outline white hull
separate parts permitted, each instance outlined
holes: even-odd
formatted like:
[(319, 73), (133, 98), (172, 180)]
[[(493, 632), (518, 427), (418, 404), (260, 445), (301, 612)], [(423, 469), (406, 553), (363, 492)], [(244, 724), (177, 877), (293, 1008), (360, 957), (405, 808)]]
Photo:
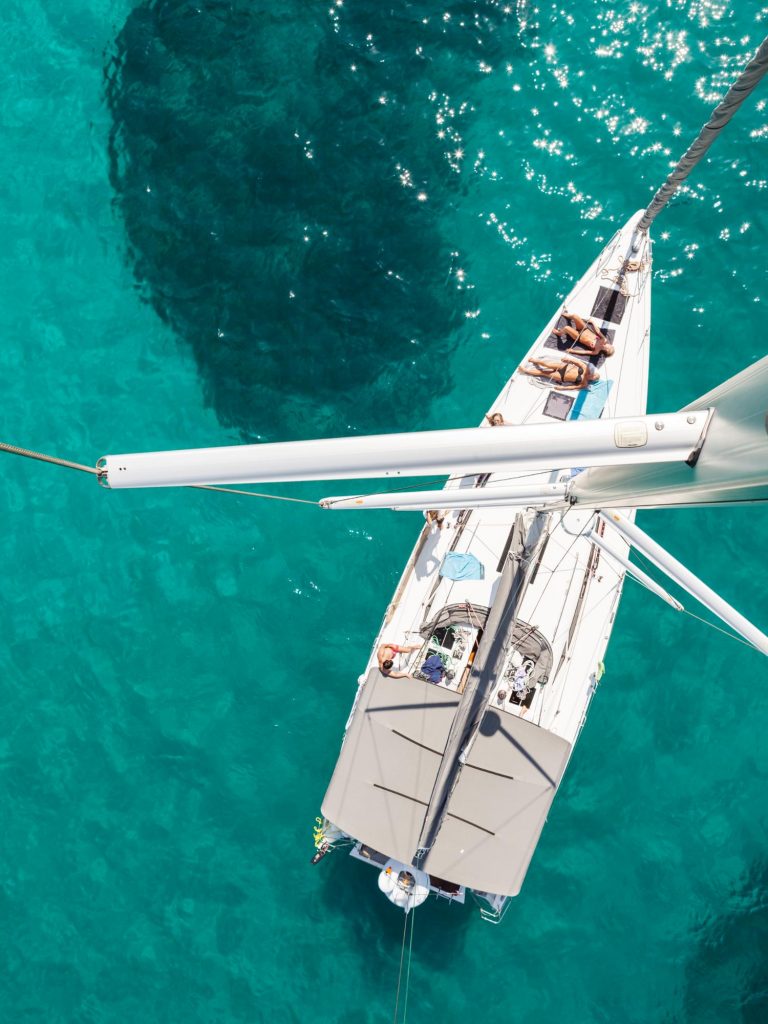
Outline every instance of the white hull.
[[(566, 512), (547, 512), (542, 518), (546, 540), (535, 577), (526, 587), (515, 618), (536, 626), (552, 647), (553, 667), (548, 684), (537, 688), (529, 708), (506, 702), (501, 714), (525, 717), (526, 721), (562, 739), (572, 748), (580, 732), (600, 675), (622, 588), (624, 568), (585, 537), (595, 516), (590, 510), (571, 509)], [(442, 607), (468, 602), (475, 606), (492, 606), (517, 509), (483, 507), (464, 511), (448, 510), (443, 530), (424, 525), (372, 648), (348, 725), (353, 722), (362, 691), (377, 668), (376, 651), (381, 643), (409, 644), (417, 640), (420, 625)], [(637, 268), (627, 274), (622, 322), (602, 321), (604, 328), (614, 332), (615, 353), (599, 370), (608, 392), (603, 417), (636, 416), (645, 413), (649, 364), (650, 295), (650, 240), (643, 235), (638, 252), (632, 250), (633, 229), (639, 213), (614, 237), (567, 297), (564, 309), (589, 316), (601, 288), (612, 288), (625, 260), (635, 260)], [(489, 410), (501, 412), (508, 424), (554, 423), (544, 410), (553, 386), (515, 371)], [(464, 851), (456, 849), (455, 878), (445, 877), (479, 893), (491, 912), (499, 912), (510, 893), (491, 893), (471, 881), (482, 876), (482, 865), (467, 863)], [(485, 579), (453, 580), (438, 575), (442, 559), (450, 550), (475, 556), (485, 566)], [(545, 487), (571, 475), (573, 470), (565, 467), (555, 473), (494, 473), (486, 480), (488, 486), (524, 484), (530, 488)], [(529, 351), (529, 356), (558, 354), (544, 346), (558, 320), (558, 310)], [(396, 851), (375, 849), (376, 835), (351, 834), (342, 820), (334, 825), (360, 844), (387, 858)], [(424, 652), (401, 656), (396, 669), (414, 671)], [(478, 483), (477, 476), (447, 481), (446, 494)], [(627, 544), (615, 534), (610, 541), (615, 551), (626, 552)], [(322, 812), (330, 809), (333, 781)], [(499, 706), (494, 693), (488, 704)], [(565, 392), (576, 399), (580, 392)]]

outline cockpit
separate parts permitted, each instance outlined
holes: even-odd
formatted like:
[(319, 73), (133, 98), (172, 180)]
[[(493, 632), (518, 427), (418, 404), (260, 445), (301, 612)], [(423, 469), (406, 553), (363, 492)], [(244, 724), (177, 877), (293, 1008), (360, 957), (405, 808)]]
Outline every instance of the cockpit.
[(496, 686), (492, 692), (490, 701), (492, 705), (508, 710), (518, 709), (522, 715), (532, 704), (537, 688), (545, 685), (550, 677), (553, 661), (552, 649), (548, 641), (537, 628), (518, 620), (515, 624), (506, 648), (501, 670), (498, 674)]
[(412, 672), (416, 677), (462, 694), (467, 682), (489, 612), (487, 607), (465, 603), (447, 606), (430, 621), (422, 625), (420, 632), (425, 639), (425, 644), (416, 661)]

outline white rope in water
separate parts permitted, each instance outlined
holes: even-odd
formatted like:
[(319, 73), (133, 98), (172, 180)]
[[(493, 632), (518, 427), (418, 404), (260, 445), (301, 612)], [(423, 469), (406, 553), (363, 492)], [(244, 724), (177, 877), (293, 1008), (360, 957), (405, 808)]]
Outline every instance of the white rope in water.
[(400, 949), (400, 968), (397, 978), (397, 992), (394, 1002), (394, 1016), (391, 1024), (397, 1024), (397, 1012), (399, 1008), (400, 994), (400, 984), (402, 980), (402, 966), (406, 953), (406, 934), (408, 930), (408, 919), (411, 918), (411, 937), (408, 949), (408, 965), (406, 973), (406, 988), (402, 1000), (402, 1019), (401, 1024), (406, 1024), (406, 1019), (408, 1015), (408, 993), (411, 983), (411, 961), (414, 950), (414, 926), (416, 922), (416, 909), (412, 907), (410, 913), (403, 914), (405, 919), (402, 924), (402, 945)]
[(398, 1018), (399, 1001), (402, 977), (406, 938), (406, 932), (408, 921), (408, 915), (404, 912), (404, 924), (401, 949), (401, 953), (397, 986), (395, 1006), (393, 1020), (393, 1024), (397, 1024)]
[(412, 955), (413, 937), (415, 922), (415, 907), (410, 911), (411, 920), (410, 937), (405, 992), (403, 1008), (403, 1013), (402, 1024), (406, 1024), (408, 998)]

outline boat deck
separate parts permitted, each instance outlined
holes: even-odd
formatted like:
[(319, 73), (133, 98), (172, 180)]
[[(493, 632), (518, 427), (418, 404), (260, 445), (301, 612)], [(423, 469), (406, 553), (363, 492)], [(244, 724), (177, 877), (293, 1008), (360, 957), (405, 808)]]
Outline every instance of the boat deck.
[[(642, 415), (646, 408), (650, 314), (650, 240), (644, 238), (638, 251), (631, 250), (634, 217), (611, 241), (547, 325), (527, 355), (551, 356), (565, 346), (551, 332), (562, 321), (562, 308), (594, 318), (616, 347), (613, 357), (598, 356), (600, 381), (585, 391), (562, 390), (547, 381), (515, 372), (488, 411), (501, 413), (508, 424), (559, 421), (564, 403), (568, 419)], [(540, 629), (551, 642), (555, 658), (555, 673), (548, 688), (538, 688), (529, 708), (507, 700), (500, 705), (508, 714), (525, 714), (533, 722), (575, 741), (608, 639), (624, 573), (578, 533), (588, 528), (593, 513), (574, 509), (552, 515), (541, 563), (520, 609), (520, 617)], [(381, 642), (417, 643), (421, 627), (440, 607), (468, 601), (477, 606), (492, 606), (514, 522), (515, 510), (505, 507), (446, 512), (442, 529), (425, 524), (375, 644), (369, 667), (375, 666), (375, 651)], [(523, 480), (529, 484), (552, 483), (579, 470), (565, 469), (554, 473), (475, 476), (449, 480), (448, 489)], [(440, 575), (442, 560), (449, 551), (473, 554), (483, 563), (485, 579), (453, 581)], [(401, 658), (398, 670), (417, 671), (427, 652), (423, 649)], [(587, 617), (592, 624), (589, 647), (573, 641), (577, 625)], [(587, 682), (573, 693), (566, 681), (578, 674)], [(558, 414), (553, 416), (551, 395), (558, 399)], [(504, 429), (482, 420), (483, 429)], [(613, 540), (618, 551), (627, 547)]]
[[(496, 645), (505, 644), (484, 660), (485, 679), (491, 679), (485, 714), (491, 727), (479, 730), (448, 806), (466, 804), (464, 815), (441, 828), (438, 841), (427, 856), (439, 876), (488, 893), (517, 893), (550, 803), (585, 718), (597, 682), (621, 592), (624, 571), (585, 536), (594, 528), (594, 513), (574, 508), (551, 512), (485, 507), (444, 513), (442, 528), (425, 522), (383, 621), (360, 684), (337, 768), (322, 809), (342, 830), (387, 855), (412, 863), (423, 819), (436, 798), (452, 721), (470, 675), (471, 663), (501, 586), (505, 566), (524, 555), (520, 538), (538, 533), (530, 558), (534, 562), (512, 622), (495, 621)], [(611, 241), (568, 296), (563, 308), (597, 319), (604, 332), (612, 332), (615, 355), (600, 361), (600, 380), (583, 391), (565, 390), (515, 371), (489, 410), (502, 413), (506, 423), (547, 423), (564, 419), (643, 415), (646, 401), (650, 307), (650, 241), (644, 237), (638, 250), (632, 248), (635, 217)], [(582, 467), (535, 474), (503, 471), (448, 480), (447, 490), (505, 483), (548, 484), (569, 478)], [(383, 677), (375, 654), (381, 643), (407, 645), (422, 642), (418, 651), (399, 655), (394, 669), (411, 673), (411, 681)], [(482, 567), (482, 579), (450, 579), (440, 570), (450, 552), (473, 556)], [(527, 355), (551, 357), (558, 340), (552, 333), (563, 311), (557, 310)], [(431, 629), (442, 610), (467, 604), (472, 611), (449, 632)], [(516, 753), (522, 740), (547, 767), (528, 780)], [(438, 682), (427, 681), (422, 668), (429, 655), (438, 655), (445, 670)], [(487, 780), (505, 778), (504, 759), (518, 766), (508, 776), (513, 788)], [(542, 640), (538, 648), (525, 647), (524, 639), (533, 633)], [(485, 797), (496, 786), (500, 806)], [(612, 546), (623, 552), (627, 546), (612, 537)]]

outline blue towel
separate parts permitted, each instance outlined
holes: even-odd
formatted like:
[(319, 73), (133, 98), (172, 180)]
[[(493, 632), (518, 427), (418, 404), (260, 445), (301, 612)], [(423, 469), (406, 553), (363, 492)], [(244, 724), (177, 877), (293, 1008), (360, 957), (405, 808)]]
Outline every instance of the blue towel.
[(484, 580), (485, 573), (483, 564), (473, 555), (467, 553), (449, 552), (444, 557), (440, 570), (440, 576), (454, 580)]
[(445, 670), (441, 659), (438, 655), (434, 654), (429, 656), (421, 667), (420, 671), (428, 680), (437, 683), (441, 682), (443, 678)]
[(587, 389), (581, 390), (575, 400), (570, 413), (570, 419), (593, 420), (599, 418), (603, 411), (613, 384), (612, 380), (602, 379), (589, 385)]

